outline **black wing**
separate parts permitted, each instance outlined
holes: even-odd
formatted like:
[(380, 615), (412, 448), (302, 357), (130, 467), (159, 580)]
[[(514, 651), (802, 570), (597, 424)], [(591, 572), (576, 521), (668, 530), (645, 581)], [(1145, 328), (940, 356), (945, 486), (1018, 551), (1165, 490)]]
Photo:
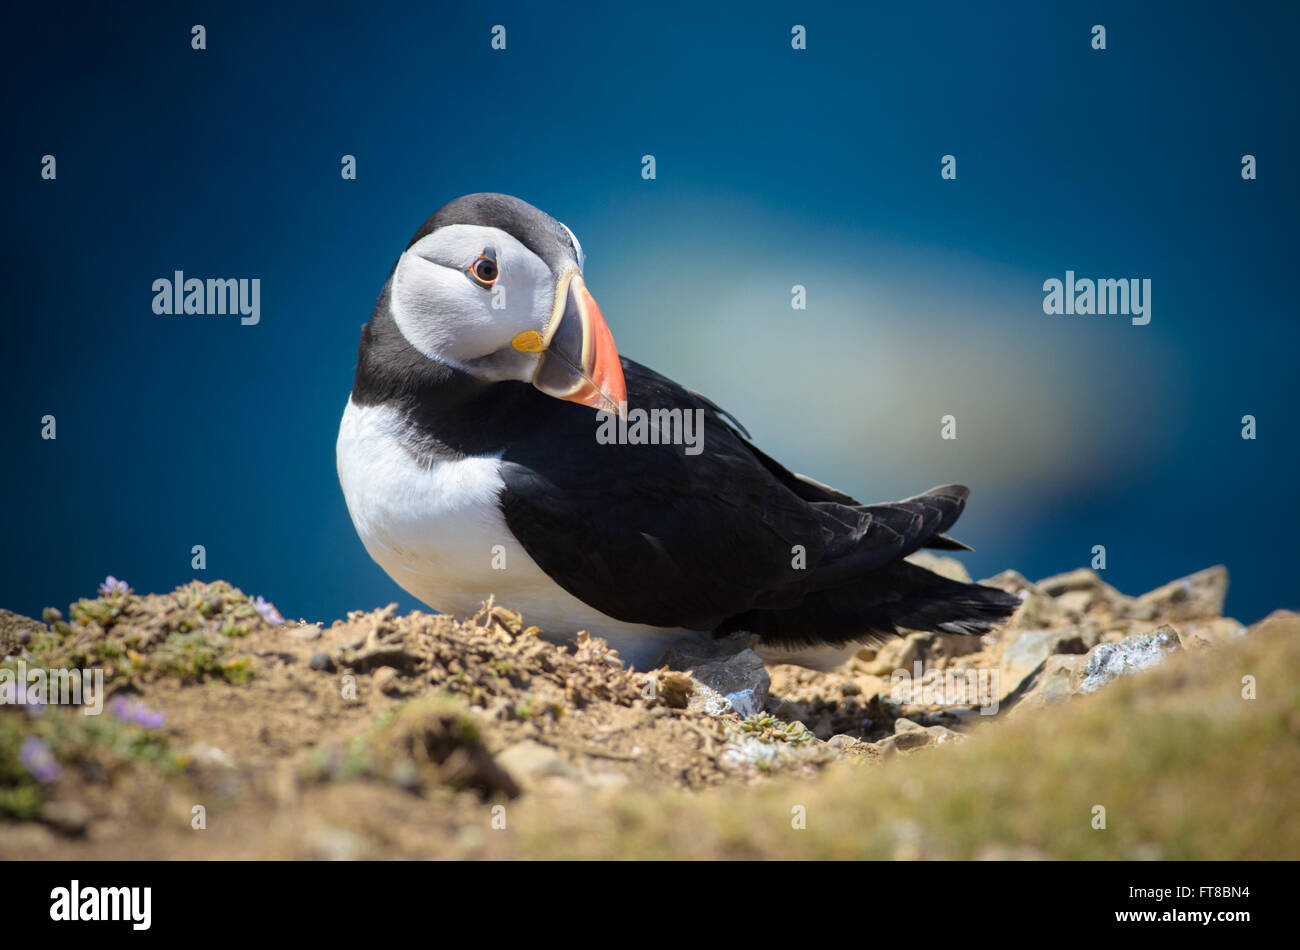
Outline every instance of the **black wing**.
[(960, 515), (968, 491), (962, 486), (945, 486), (894, 504), (860, 505), (848, 496), (793, 475), (747, 443), (722, 411), (706, 399), (632, 361), (623, 360), (629, 407), (647, 410), (682, 410), (703, 422), (702, 452), (691, 456), (683, 445), (598, 444), (596, 416), (590, 410), (544, 397), (527, 411), (536, 413), (534, 424), (512, 441), (503, 454), (501, 506), (510, 530), (541, 568), (562, 588), (603, 613), (626, 622), (704, 630), (718, 629), (727, 618), (753, 611), (795, 609), (809, 593), (837, 588), (901, 558), (940, 537)]
[[(819, 502), (829, 501), (852, 506), (861, 506), (861, 502), (849, 495), (812, 478), (792, 472), (750, 443), (746, 442), (747, 448), (761, 464), (788, 488), (800, 497), (808, 501)], [(928, 548), (948, 550), (972, 550), (968, 545), (942, 534), (938, 534), (921, 546)], [(948, 488), (964, 488), (964, 486), (944, 486)], [(742, 429), (742, 433), (748, 438), (748, 433)], [(729, 419), (735, 420), (727, 413)]]

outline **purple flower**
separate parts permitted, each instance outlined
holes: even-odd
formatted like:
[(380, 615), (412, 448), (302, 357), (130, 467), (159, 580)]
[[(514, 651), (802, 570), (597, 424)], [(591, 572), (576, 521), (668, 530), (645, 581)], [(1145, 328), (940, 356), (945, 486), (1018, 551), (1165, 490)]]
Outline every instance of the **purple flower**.
[(272, 604), (268, 602), (259, 594), (252, 601), (252, 605), (257, 612), (270, 624), (278, 626), (285, 623), (284, 619)]
[(56, 781), (62, 774), (62, 768), (42, 740), (34, 736), (26, 736), (21, 744), (20, 757), (23, 764), (28, 770), (39, 782), (46, 783)]
[(141, 700), (135, 698), (117, 697), (112, 704), (112, 709), (119, 719), (127, 723), (141, 726), (147, 729), (156, 729), (165, 724), (166, 718), (164, 713), (151, 711)]
[(110, 596), (116, 594), (125, 594), (129, 592), (129, 585), (124, 581), (109, 575), (102, 584), (98, 588), (99, 593), (104, 596)]

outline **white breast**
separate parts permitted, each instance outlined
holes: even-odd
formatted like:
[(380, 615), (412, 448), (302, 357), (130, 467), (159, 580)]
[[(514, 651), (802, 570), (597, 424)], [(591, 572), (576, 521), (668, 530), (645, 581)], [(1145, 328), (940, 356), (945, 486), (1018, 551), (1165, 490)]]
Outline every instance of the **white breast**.
[(503, 484), (498, 456), (439, 461), (424, 467), (404, 448), (405, 426), (396, 412), (383, 406), (356, 406), (350, 399), (341, 423), (337, 446), (337, 467), (349, 513), (368, 553), (402, 588), (435, 610), (461, 617), (475, 614), (490, 595), (501, 605), (521, 611), (527, 623), (539, 626), (550, 639), (565, 640), (581, 629), (605, 638), (632, 666), (646, 670), (672, 641), (691, 631), (625, 623), (601, 613), (564, 591), (544, 573), (511, 534), (497, 503)]

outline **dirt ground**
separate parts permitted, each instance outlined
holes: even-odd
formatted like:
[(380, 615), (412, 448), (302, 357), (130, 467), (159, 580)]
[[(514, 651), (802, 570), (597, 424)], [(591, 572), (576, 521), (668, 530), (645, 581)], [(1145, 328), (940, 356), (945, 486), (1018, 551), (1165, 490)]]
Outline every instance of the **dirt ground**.
[[(467, 623), (423, 613), (357, 612), (327, 627), (288, 621), (224, 583), (186, 585), (169, 594), (144, 596), (114, 587), (37, 621), (0, 611), (0, 668), (103, 669), (107, 699), (96, 717), (72, 705), (0, 705), (0, 858), (888, 857), (1300, 857), (1300, 828), (1290, 786), (1300, 770), (1299, 618), (1285, 611), (1250, 629), (1219, 615), (1227, 576), (1205, 571), (1139, 598), (1125, 598), (1087, 570), (1032, 584), (1010, 571), (992, 580), (1025, 597), (1010, 627), (984, 639), (916, 634), (863, 652), (832, 673), (758, 665), (741, 641), (709, 669), (628, 671), (601, 640), (584, 637), (570, 649), (549, 643), (517, 613), (491, 604)], [(990, 702), (899, 693), (898, 670), (938, 675), (997, 670), (1001, 680)], [(759, 710), (718, 709), (719, 682), (750, 676)], [(1119, 831), (1097, 833), (1093, 799), (1111, 806)]]

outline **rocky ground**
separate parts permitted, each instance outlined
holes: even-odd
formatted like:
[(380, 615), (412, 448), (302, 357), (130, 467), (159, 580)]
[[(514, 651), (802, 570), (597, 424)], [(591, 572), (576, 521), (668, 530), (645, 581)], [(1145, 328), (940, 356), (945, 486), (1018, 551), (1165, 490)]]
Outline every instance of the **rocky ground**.
[[(740, 636), (705, 647), (678, 645), (658, 671), (628, 671), (601, 640), (585, 637), (571, 650), (553, 646), (508, 607), (490, 604), (466, 624), (422, 613), (356, 612), (329, 626), (282, 620), (273, 607), (226, 584), (194, 582), (165, 595), (140, 595), (110, 578), (98, 594), (36, 620), (0, 611), (0, 721), (0, 858), (757, 857), (1300, 858), (1300, 817), (1292, 788), (1300, 760), (1300, 615), (1283, 610), (1248, 628), (1222, 615), (1228, 574), (1216, 566), (1135, 598), (1123, 595), (1086, 569), (1032, 583), (1011, 570), (985, 582), (1022, 594), (1023, 604), (1008, 627), (983, 639), (919, 633), (867, 649), (832, 673), (763, 664)], [(98, 716), (14, 686), (22, 669), (102, 669), (107, 698)], [(967, 580), (959, 561), (926, 555), (927, 567)]]

